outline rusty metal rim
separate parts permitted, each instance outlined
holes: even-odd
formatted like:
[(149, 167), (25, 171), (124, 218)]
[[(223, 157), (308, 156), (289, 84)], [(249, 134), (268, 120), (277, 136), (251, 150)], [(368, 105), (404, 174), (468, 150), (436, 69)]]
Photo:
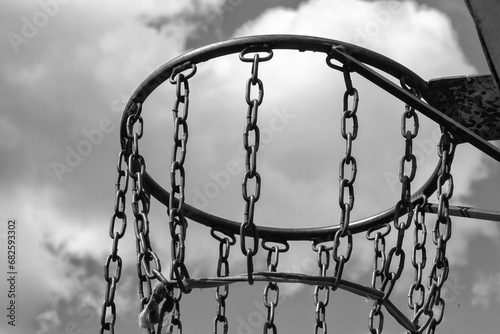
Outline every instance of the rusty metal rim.
[[(336, 57), (336, 53), (332, 49), (340, 46), (344, 55), (346, 54), (360, 62), (378, 69), (398, 79), (405, 78), (425, 96), (427, 95), (427, 82), (410, 70), (394, 60), (372, 51), (352, 44), (330, 39), (316, 37), (292, 35), (265, 35), (238, 38), (209, 45), (189, 52), (173, 59), (159, 68), (141, 83), (129, 100), (122, 117), (120, 136), (122, 148), (126, 148), (126, 123), (129, 116), (136, 112), (135, 104), (144, 102), (151, 93), (171, 76), (172, 72), (189, 68), (193, 64), (198, 64), (222, 56), (238, 53), (251, 46), (256, 46), (261, 48), (295, 50), (302, 52), (307, 51), (324, 53), (341, 62), (342, 57)], [(305, 228), (277, 228), (258, 226), (258, 235), (262, 240), (286, 243), (289, 240), (313, 240), (315, 243), (332, 240), (335, 233), (339, 228), (338, 226)], [(239, 234), (241, 223), (209, 214), (185, 203), (185, 217), (229, 235)], [(395, 208), (393, 207), (370, 217), (351, 223), (349, 230), (353, 233), (358, 233), (384, 224), (393, 220)], [(147, 172), (145, 178), (145, 188), (150, 194), (167, 207), (169, 203), (169, 193), (156, 182)], [(439, 167), (439, 162), (434, 171), (426, 182), (412, 197), (412, 202), (416, 204), (421, 201), (422, 194), (428, 197), (436, 190), (436, 184)]]

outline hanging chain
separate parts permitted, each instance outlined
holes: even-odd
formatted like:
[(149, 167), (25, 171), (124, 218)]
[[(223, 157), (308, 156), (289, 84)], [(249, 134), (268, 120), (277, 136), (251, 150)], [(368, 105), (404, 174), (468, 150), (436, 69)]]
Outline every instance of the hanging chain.
[[(382, 231), (373, 229), (372, 228), (368, 230), (366, 236), (368, 240), (372, 240), (374, 244), (374, 251), (373, 268), (371, 285), (375, 289), (383, 291), (387, 282), (385, 274), (385, 269), (387, 258), (385, 237), (391, 232), (391, 227), (389, 224), (385, 224)], [(375, 301), (369, 314), (369, 318), (368, 327), (371, 334), (378, 334), (382, 333), (384, 322), (384, 315), (381, 309), (382, 303)], [(375, 318), (378, 318), (378, 325), (375, 325)], [(375, 236), (371, 234), (375, 232)]]
[[(413, 311), (415, 317), (420, 311), (424, 305), (425, 295), (425, 288), (422, 283), (423, 271), (426, 265), (427, 257), (426, 245), (427, 235), (427, 228), (425, 222), (425, 208), (427, 204), (427, 197), (422, 195), (422, 202), (417, 204), (414, 209), (414, 241), (413, 243), (411, 260), (414, 268), (414, 281), (410, 288), (408, 295), (408, 305)], [(415, 293), (419, 293), (419, 297), (415, 299)]]
[[(377, 289), (377, 278), (381, 278), (382, 282), (378, 290), (385, 292), (383, 298), (374, 302), (373, 306), (369, 315), (369, 331), (373, 334), (379, 334), (383, 332), (384, 316), (381, 307), (383, 302), (389, 298), (397, 281), (401, 275), (404, 268), (405, 258), (405, 253), (403, 247), (405, 232), (411, 225), (413, 214), (413, 205), (411, 199), (411, 183), (415, 178), (417, 167), (417, 162), (416, 157), (413, 153), (413, 139), (418, 135), (419, 125), (419, 119), (414, 107), (406, 104), (404, 112), (401, 117), (401, 134), (405, 141), (405, 152), (400, 161), (399, 170), (399, 179), (402, 185), (401, 196), (395, 207), (394, 219), (394, 226), (398, 232), (397, 237), (396, 245), (385, 255), (385, 239), (383, 234), (377, 232), (373, 238), (375, 245), (374, 270), (372, 276), (372, 286)], [(420, 94), (416, 88), (407, 86), (403, 77), (401, 83), (402, 87), (410, 92), (414, 95), (420, 98)], [(398, 264), (396, 271), (390, 271), (394, 258), (400, 258), (394, 262)], [(405, 167), (406, 163), (410, 163), (409, 172), (408, 174)], [(407, 216), (405, 221), (399, 219), (407, 212)], [(375, 326), (375, 317), (378, 317), (378, 325)], [(383, 264), (383, 272), (380, 272), (380, 264)], [(387, 234), (391, 231), (388, 226)]]
[[(401, 233), (408, 229), (411, 223), (413, 214), (413, 209), (411, 199), (411, 183), (415, 178), (417, 167), (417, 162), (416, 157), (413, 153), (413, 139), (418, 135), (419, 125), (419, 119), (414, 107), (407, 104), (405, 106), (405, 110), (401, 117), (401, 134), (404, 139), (405, 137), (405, 152), (403, 157), (401, 157), (399, 168), (399, 179), (402, 185), (401, 198), (396, 205), (394, 217), (394, 224), (397, 230)], [(408, 88), (403, 77), (400, 82), (402, 86), (418, 98), (420, 98), (420, 94), (415, 87)], [(401, 249), (402, 236), (398, 238), (398, 243), (396, 247), (396, 251), (398, 254)], [(400, 218), (404, 213), (405, 210), (407, 214), (406, 222), (402, 221), (400, 223)], [(410, 163), (409, 174), (406, 172), (405, 163)]]
[[(417, 136), (419, 127), (419, 119), (414, 107), (406, 104), (405, 111), (401, 117), (401, 133), (405, 141), (405, 152), (400, 161), (399, 170), (399, 179), (402, 185), (401, 196), (400, 200), (396, 204), (394, 216), (394, 226), (398, 232), (396, 246), (391, 249), (387, 256), (387, 261), (384, 274), (385, 278), (389, 280), (390, 288), (385, 292), (391, 292), (394, 285), (399, 278), (404, 267), (405, 255), (403, 248), (403, 242), (406, 230), (410, 227), (413, 215), (413, 205), (411, 201), (411, 183), (414, 179), (416, 174), (417, 164), (416, 157), (413, 153), (413, 139)], [(392, 262), (395, 256), (399, 260), (397, 271), (390, 271)], [(414, 88), (409, 89), (413, 95), (420, 97), (420, 93)], [(411, 163), (409, 175), (406, 173), (405, 162)], [(406, 212), (407, 214), (406, 220), (400, 220), (401, 216)], [(411, 119), (413, 123), (411, 130), (408, 123)], [(403, 79), (402, 86), (405, 87)]]
[[(327, 334), (326, 312), (326, 308), (329, 302), (329, 298), (330, 292), (329, 288), (324, 286), (315, 286), (313, 297), (315, 307), (315, 311), (316, 323), (314, 329), (314, 333), (317, 334), (319, 329), (321, 328), (323, 334)], [(330, 252), (331, 248), (328, 248), (324, 245), (320, 245), (317, 249), (318, 256), (317, 259), (319, 270), (319, 276), (325, 277), (330, 264)], [(321, 299), (319, 295), (322, 290), (325, 296)]]
[[(275, 310), (278, 305), (279, 301), (279, 287), (276, 282), (268, 282), (264, 290), (263, 297), (263, 301), (264, 305), (267, 309), (267, 318), (263, 328), (263, 334), (267, 334), (271, 328), (273, 334), (277, 334), (277, 328), (274, 322), (275, 314)], [(280, 250), (277, 246), (273, 246), (272, 248), (268, 248), (267, 264), (269, 272), (276, 272), (279, 260), (279, 256)], [(274, 291), (274, 297), (272, 300), (270, 297), (270, 291)]]
[[(135, 218), (134, 223), (134, 227), (136, 239), (137, 263), (137, 270), (139, 281), (139, 289), (140, 309), (141, 313), (150, 299), (153, 292), (152, 287), (151, 280), (156, 278), (156, 273), (161, 272), (161, 265), (158, 257), (152, 248), (149, 236), (149, 221), (148, 217), (150, 206), (150, 195), (144, 191), (144, 179), (146, 171), (145, 161), (143, 157), (139, 152), (139, 141), (142, 137), (144, 127), (142, 118), (140, 115), (142, 108), (142, 104), (137, 104), (138, 112), (134, 115), (130, 115), (127, 121), (127, 138), (132, 141), (132, 151), (129, 157), (128, 164), (128, 171), (130, 176), (133, 181), (132, 198), (132, 211)], [(148, 333), (154, 333), (154, 329), (148, 328)], [(155, 266), (151, 269), (151, 261)], [(134, 128), (138, 125), (137, 129)]]
[(391, 224), (386, 224), (382, 226), (384, 230), (380, 231), (378, 227), (376, 228), (371, 228), (367, 231), (366, 238), (371, 241), (373, 241), (374, 247), (373, 269), (372, 276), (371, 285), (373, 289), (383, 290), (383, 284), (385, 281), (385, 269), (387, 256), (386, 251), (386, 244), (385, 237), (390, 234), (391, 228)]
[[(184, 286), (182, 280), (189, 277), (188, 271), (184, 263), (185, 255), (185, 246), (186, 232), (188, 224), (184, 214), (183, 209), (185, 198), (185, 171), (184, 166), (188, 137), (188, 127), (187, 123), (189, 104), (189, 89), (188, 78), (192, 77), (196, 71), (196, 65), (192, 65), (191, 72), (187, 75), (180, 73), (173, 72), (170, 78), (170, 83), (176, 86), (176, 99), (172, 108), (174, 125), (173, 137), (172, 160), (170, 172), (171, 191), (169, 198), (169, 224), (171, 239), (171, 256), (172, 260), (170, 272), (170, 280), (176, 280), (182, 292), (190, 292)], [(182, 105), (182, 112), (179, 112), (180, 106)]]
[(426, 322), (418, 329), (421, 334), (425, 329), (427, 334), (433, 334), (436, 328), (441, 322), (444, 316), (445, 302), (441, 295), (441, 290), (448, 277), (449, 271), (449, 263), (446, 254), (446, 249), (447, 243), (451, 237), (452, 229), (452, 223), (449, 214), (449, 201), (453, 195), (454, 185), (453, 178), (451, 174), (451, 165), (455, 151), (455, 142), (454, 138), (449, 132), (443, 131), (438, 146), (438, 155), (441, 160), (441, 165), (437, 182), (438, 209), (437, 216), (432, 233), (433, 242), (436, 247), (436, 252), (429, 276), (427, 285), (429, 290), (424, 305), (417, 313), (414, 318), (414, 323), (418, 322), (419, 318), (422, 314), (427, 317)]
[[(127, 223), (127, 216), (125, 212), (126, 202), (126, 194), (128, 190), (128, 183), (129, 181), (128, 170), (125, 165), (125, 157), (127, 149), (131, 149), (131, 143), (129, 140), (127, 146), (120, 152), (117, 165), (118, 178), (115, 187), (116, 194), (115, 198), (114, 213), (110, 221), (109, 234), (113, 241), (111, 253), (106, 259), (104, 267), (104, 276), (106, 283), (104, 298), (101, 314), (101, 324), (100, 333), (107, 331), (114, 334), (114, 326), (116, 319), (116, 307), (114, 302), (114, 298), (116, 290), (116, 284), (120, 281), (122, 266), (122, 260), (118, 253), (118, 247), (119, 241), (125, 234)], [(116, 262), (117, 266), (114, 276), (110, 276), (110, 266), (111, 262)], [(122, 222), (119, 231), (115, 231), (115, 225), (118, 218)], [(110, 321), (106, 323), (107, 313), (109, 309), (111, 312)]]
[[(169, 226), (171, 238), (171, 258), (170, 279), (177, 281), (179, 290), (173, 298), (174, 304), (172, 314), (170, 331), (173, 332), (173, 328), (176, 327), (178, 333), (182, 333), (182, 323), (180, 317), (180, 302), (183, 293), (190, 293), (191, 289), (185, 288), (183, 280), (190, 278), (189, 274), (184, 262), (185, 258), (185, 242), (188, 223), (184, 214), (185, 188), (185, 173), (184, 164), (186, 157), (186, 153), (188, 137), (188, 126), (187, 122), (189, 107), (189, 88), (188, 79), (196, 74), (197, 68), (195, 64), (189, 63), (173, 70), (170, 79), (170, 83), (176, 87), (176, 99), (172, 108), (174, 125), (172, 154), (170, 174), (171, 189), (169, 199)], [(180, 73), (186, 69), (189, 67), (191, 71), (186, 74)]]
[[(256, 254), (258, 250), (259, 237), (257, 227), (254, 222), (255, 203), (260, 199), (261, 177), (257, 170), (257, 153), (259, 148), (260, 136), (260, 131), (257, 124), (258, 112), (259, 107), (262, 103), (264, 94), (264, 87), (262, 82), (258, 77), (258, 71), (260, 63), (271, 59), (273, 55), (272, 51), (266, 47), (267, 56), (261, 57), (259, 53), (254, 53), (253, 58), (245, 57), (246, 54), (251, 51), (250, 48), (243, 50), (240, 54), (240, 60), (244, 62), (252, 62), (252, 66), (251, 77), (247, 80), (245, 99), (248, 106), (247, 111), (247, 122), (244, 129), (243, 138), (243, 145), (246, 151), (246, 156), (245, 163), (246, 171), (243, 178), (242, 187), (242, 196), (246, 203), (244, 213), (244, 221), (240, 228), (240, 244), (242, 253), (247, 259), (247, 264), (248, 280), (249, 284), (253, 284), (252, 273), (253, 275), (253, 258)], [(253, 86), (258, 86), (258, 92), (257, 98), (251, 98), (251, 91)], [(253, 194), (249, 190), (249, 181), (255, 178), (255, 186)], [(246, 239), (247, 235), (253, 239), (253, 247), (246, 247)], [(253, 141), (250, 137), (254, 136)]]
[[(352, 155), (352, 142), (357, 138), (358, 128), (357, 108), (358, 110), (359, 97), (357, 89), (353, 87), (349, 69), (344, 65), (343, 71), (346, 88), (343, 99), (343, 111), (341, 119), (341, 134), (346, 142), (346, 149), (345, 156), (342, 160), (339, 167), (339, 204), (341, 211), (339, 230), (335, 233), (332, 257), (335, 262), (334, 277), (334, 285), (333, 290), (337, 289), (342, 276), (345, 264), (350, 259), (353, 243), (352, 233), (349, 231), (350, 215), (354, 205), (354, 184), (357, 172), (357, 165), (356, 160)], [(338, 255), (338, 250), (342, 240), (347, 239), (347, 246), (345, 254)], [(349, 179), (345, 178), (345, 171), (346, 165), (351, 165), (351, 173)], [(352, 97), (352, 108), (349, 107), (349, 97)], [(348, 120), (352, 121), (351, 129), (348, 130)], [(347, 201), (343, 200), (347, 191), (349, 197)]]
[[(411, 183), (415, 178), (417, 167), (417, 162), (416, 157), (413, 153), (413, 139), (418, 135), (419, 125), (419, 119), (414, 107), (406, 104), (404, 112), (401, 117), (401, 134), (405, 141), (405, 152), (400, 161), (399, 170), (399, 179), (402, 185), (401, 196), (395, 207), (393, 223), (398, 232), (396, 245), (388, 252), (384, 275), (387, 281), (384, 284), (385, 294), (384, 299), (388, 298), (396, 282), (399, 278), (404, 268), (405, 254), (403, 247), (405, 232), (410, 226), (413, 218), (413, 205), (411, 199)], [(404, 79), (402, 79), (402, 86), (418, 98), (420, 98), (420, 94), (414, 87), (408, 88)], [(396, 271), (390, 271), (394, 257), (399, 258), (398, 265)], [(407, 172), (405, 166), (406, 162), (410, 163), (409, 174)], [(400, 220), (406, 211), (407, 215), (405, 220)], [(409, 125), (410, 121), (413, 124)], [(386, 284), (389, 284), (388, 289)]]
[[(215, 230), (213, 228), (211, 231), (212, 236), (219, 241), (219, 254), (217, 268), (217, 277), (225, 277), (229, 276), (229, 262), (228, 262), (230, 247), (235, 244), (234, 235), (231, 239), (226, 236), (221, 238), (215, 234)], [(218, 333), (218, 323), (222, 323), (223, 333), (227, 334), (228, 330), (228, 320), (226, 316), (226, 306), (225, 302), (228, 296), (229, 290), (229, 285), (223, 285), (225, 286), (215, 287), (215, 298), (217, 302), (217, 314), (214, 320), (214, 326), (213, 333), (216, 334)]]
[[(366, 236), (368, 240), (372, 240), (374, 244), (374, 251), (373, 268), (371, 285), (375, 289), (383, 292), (388, 281), (385, 275), (385, 270), (387, 259), (385, 237), (391, 232), (391, 227), (389, 224), (385, 224), (382, 231), (378, 230), (374, 232), (377, 228), (369, 229)], [(369, 321), (368, 325), (370, 333), (375, 334), (381, 333), (383, 329), (384, 319), (384, 315), (381, 309), (382, 302), (376, 301), (373, 305), (369, 315)], [(375, 327), (375, 318), (378, 318), (378, 325)]]

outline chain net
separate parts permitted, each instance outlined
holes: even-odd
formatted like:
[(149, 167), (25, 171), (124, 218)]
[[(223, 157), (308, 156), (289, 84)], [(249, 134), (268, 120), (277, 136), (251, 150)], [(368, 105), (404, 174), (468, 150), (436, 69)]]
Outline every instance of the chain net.
[[(443, 128), (438, 148), (440, 162), (437, 184), (438, 210), (431, 236), (435, 251), (431, 264), (427, 264), (428, 244), (425, 209), (428, 199), (423, 193), (415, 202), (411, 187), (417, 171), (417, 159), (411, 148), (419, 130), (419, 118), (414, 106), (406, 104), (401, 117), (401, 131), (404, 147), (399, 166), (400, 198), (395, 205), (393, 221), (369, 227), (366, 231), (366, 239), (373, 244), (373, 268), (370, 285), (365, 286), (345, 280), (343, 274), (354, 248), (351, 224), (351, 213), (355, 205), (355, 184), (358, 166), (352, 150), (358, 134), (358, 107), (360, 96), (351, 79), (352, 68), (345, 64), (341, 66), (334, 64), (332, 54), (326, 58), (329, 67), (342, 73), (345, 87), (342, 103), (340, 136), (345, 140), (345, 154), (339, 165), (339, 186), (338, 199), (340, 213), (338, 229), (326, 240), (314, 240), (311, 248), (317, 255), (318, 276), (281, 272), (278, 268), (280, 254), (289, 251), (289, 240), (264, 238), (254, 220), (260, 195), (262, 182), (257, 166), (260, 138), (260, 131), (258, 123), (259, 109), (264, 99), (264, 83), (259, 77), (259, 66), (273, 58), (273, 50), (265, 45), (257, 48), (248, 47), (239, 53), (240, 60), (251, 65), (250, 76), (246, 82), (245, 99), (247, 110), (242, 142), (245, 152), (245, 169), (242, 183), (243, 221), (239, 227), (239, 242), (234, 233), (213, 225), (210, 231), (211, 237), (219, 243), (215, 278), (191, 278), (185, 261), (188, 218), (185, 208), (186, 159), (188, 143), (188, 118), (190, 97), (189, 80), (196, 74), (197, 65), (189, 63), (172, 71), (169, 80), (175, 88), (176, 94), (173, 109), (173, 141), (170, 170), (170, 187), (167, 213), (171, 244), (170, 270), (164, 271), (150, 239), (149, 211), (151, 194), (146, 190), (146, 163), (138, 147), (143, 134), (142, 102), (129, 104), (126, 129), (118, 159), (115, 204), (109, 227), (112, 249), (105, 262), (104, 273), (106, 284), (102, 307), (100, 333), (114, 333), (116, 318), (115, 292), (122, 273), (122, 260), (118, 253), (118, 246), (127, 228), (126, 196), (130, 189), (136, 247), (139, 303), (139, 326), (151, 333), (182, 333), (181, 298), (195, 288), (215, 288), (215, 316), (213, 322), (213, 333), (228, 333), (231, 324), (226, 313), (230, 285), (237, 282), (246, 282), (251, 285), (256, 281), (267, 281), (263, 293), (263, 305), (266, 311), (263, 333), (278, 333), (276, 321), (281, 283), (299, 283), (313, 286), (314, 320), (313, 332), (327, 334), (327, 307), (330, 303), (331, 294), (340, 288), (372, 300), (373, 304), (368, 315), (368, 331), (373, 334), (383, 334), (385, 318), (388, 312), (409, 334), (434, 333), (443, 318), (445, 305), (441, 292), (450, 270), (445, 248), (451, 237), (451, 224), (449, 204), (454, 188), (451, 166), (455, 148), (453, 135)], [(391, 302), (392, 293), (405, 268), (405, 253), (403, 242), (412, 232), (411, 262), (414, 274), (407, 301), (413, 317), (408, 317)], [(229, 253), (231, 249), (238, 242), (246, 263), (247, 273), (230, 277)], [(267, 253), (267, 271), (254, 271), (254, 263), (260, 244)], [(405, 77), (401, 77), (401, 88), (419, 99), (422, 93)], [(426, 285), (423, 272), (426, 266), (431, 266)], [(390, 246), (388, 236), (395, 231), (395, 244)], [(327, 272), (333, 263), (333, 275)]]

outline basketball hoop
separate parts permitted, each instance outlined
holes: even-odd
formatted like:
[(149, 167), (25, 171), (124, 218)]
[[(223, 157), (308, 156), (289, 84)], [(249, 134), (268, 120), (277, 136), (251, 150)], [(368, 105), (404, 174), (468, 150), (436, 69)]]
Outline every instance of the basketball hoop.
[[(142, 312), (140, 324), (151, 333), (160, 332), (163, 325), (181, 331), (180, 297), (193, 289), (215, 288), (218, 311), (214, 321), (214, 334), (221, 327), (227, 334), (228, 320), (225, 314), (225, 303), (230, 283), (265, 281), (264, 305), (268, 310), (268, 318), (264, 325), (264, 334), (270, 330), (276, 333), (274, 317), (278, 302), (279, 284), (296, 283), (315, 286), (316, 323), (314, 331), (326, 333), (325, 309), (330, 291), (341, 289), (374, 301), (369, 317), (370, 333), (382, 333), (384, 314), (382, 307), (409, 333), (432, 333), (443, 318), (445, 302), (439, 295), (449, 273), (446, 245), (451, 237), (451, 218), (456, 208), (449, 205), (454, 186), (451, 170), (457, 139), (468, 142), (500, 162), (500, 150), (478, 135), (423, 100), (433, 100), (427, 82), (402, 65), (382, 55), (355, 45), (323, 38), (286, 35), (265, 35), (239, 38), (203, 47), (173, 59), (150, 75), (134, 92), (123, 113), (120, 137), (122, 150), (119, 155), (115, 211), (110, 224), (110, 236), (113, 240), (113, 250), (106, 260), (105, 277), (107, 284), (101, 318), (101, 330), (113, 333), (116, 316), (114, 295), (121, 271), (121, 259), (117, 253), (119, 240), (124, 236), (127, 222), (125, 199), (130, 179), (138, 261), (139, 295)], [(258, 122), (259, 107), (264, 102), (264, 83), (259, 77), (259, 64), (272, 61), (274, 53), (281, 50), (311, 51), (325, 54), (326, 66), (342, 75), (345, 87), (343, 105), (341, 134), (346, 144), (346, 152), (339, 164), (339, 203), (341, 214), (338, 225), (325, 227), (279, 228), (257, 225), (253, 219), (260, 198), (261, 180), (257, 165), (260, 132)], [(223, 56), (236, 54), (251, 71), (246, 81), (245, 101), (247, 108), (243, 144), (246, 154), (241, 196), (245, 207), (242, 221), (235, 221), (203, 211), (185, 202), (185, 158), (188, 151), (189, 80), (196, 74), (198, 64)], [(354, 71), (404, 103), (404, 111), (401, 117), (401, 132), (406, 149), (400, 160), (399, 175), (402, 196), (393, 207), (358, 221), (351, 221), (350, 216), (354, 204), (357, 163), (352, 151), (358, 133), (357, 106), (359, 94), (351, 79)], [(164, 189), (146, 171), (145, 159), (139, 154), (139, 145), (143, 132), (143, 104), (151, 93), (167, 80), (177, 88), (173, 110), (174, 135), (170, 176), (170, 189)], [(188, 219), (209, 227), (213, 238), (220, 243), (216, 277), (191, 277), (185, 259), (185, 245)], [(418, 161), (412, 151), (412, 141), (418, 135), (419, 120), (417, 111), (440, 125), (443, 131), (437, 148), (440, 161), (421, 188), (411, 191)], [(171, 240), (171, 265), (168, 271), (162, 270), (161, 263), (149, 240), (149, 213), (151, 195), (167, 207)], [(348, 281), (342, 275), (353, 250), (353, 235), (363, 233), (374, 246), (374, 267), (370, 286)], [(279, 255), (288, 251), (294, 241), (308, 241), (317, 254), (320, 276), (278, 271)], [(409, 290), (408, 304), (414, 318), (407, 317), (391, 300), (391, 293), (404, 268), (405, 253), (402, 247), (405, 233), (412, 226), (414, 230), (412, 262), (415, 279)], [(426, 289), (422, 281), (422, 270), (425, 266), (426, 236), (425, 214), (433, 210), (437, 215), (431, 238), (436, 249)], [(238, 241), (248, 271), (229, 277), (228, 252)], [(254, 271), (254, 257), (261, 245), (268, 253), (266, 272)], [(397, 231), (397, 243), (386, 253), (385, 240), (391, 230)], [(335, 265), (333, 277), (325, 275), (331, 258)], [(432, 205), (426, 200), (437, 191), (439, 203)], [(116, 276), (109, 275), (110, 262), (117, 262)], [(378, 71), (397, 79), (399, 87)], [(347, 249), (343, 255), (338, 252), (340, 243)], [(116, 220), (121, 221), (121, 228), (116, 232)], [(320, 290), (324, 295), (323, 301), (318, 297)]]

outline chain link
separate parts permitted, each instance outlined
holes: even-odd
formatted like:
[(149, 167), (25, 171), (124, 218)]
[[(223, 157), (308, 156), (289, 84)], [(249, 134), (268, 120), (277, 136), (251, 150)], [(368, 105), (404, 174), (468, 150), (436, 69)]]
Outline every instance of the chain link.
[[(266, 47), (267, 55), (262, 57), (259, 53), (254, 53), (252, 58), (245, 56), (251, 52), (264, 50), (252, 50), (249, 48), (240, 52), (240, 60), (244, 62), (252, 62), (251, 77), (247, 80), (245, 96), (245, 100), (248, 106), (247, 111), (246, 123), (243, 135), (243, 145), (246, 152), (245, 163), (246, 170), (243, 178), (242, 187), (242, 196), (245, 202), (244, 221), (240, 228), (240, 244), (242, 253), (247, 259), (247, 264), (248, 280), (249, 284), (253, 284), (253, 257), (257, 254), (259, 238), (257, 227), (254, 222), (255, 203), (260, 199), (261, 181), (261, 177), (257, 170), (257, 153), (259, 148), (260, 138), (260, 130), (257, 124), (259, 106), (263, 103), (264, 89), (263, 82), (258, 78), (259, 63), (272, 59), (273, 51)], [(246, 247), (246, 236), (253, 238), (253, 247)], [(254, 193), (249, 192), (249, 181), (255, 179)], [(257, 98), (252, 98), (252, 87), (257, 86), (258, 90)]]
[[(341, 214), (339, 228), (334, 237), (334, 244), (332, 252), (332, 257), (335, 262), (334, 277), (334, 285), (333, 290), (336, 290), (340, 282), (343, 272), (345, 264), (350, 258), (352, 250), (353, 242), (352, 234), (349, 230), (350, 218), (350, 214), (354, 206), (354, 183), (357, 172), (357, 164), (355, 159), (352, 155), (352, 142), (357, 138), (358, 128), (358, 123), (357, 112), (359, 100), (358, 91), (353, 87), (349, 69), (344, 66), (343, 71), (346, 89), (343, 99), (343, 110), (341, 118), (341, 134), (346, 142), (346, 149), (345, 156), (342, 160), (339, 167), (339, 205), (341, 210)], [(341, 243), (347, 238), (347, 244), (345, 254), (337, 254)], [(350, 179), (345, 178), (345, 169), (346, 165), (351, 165)], [(352, 107), (349, 107), (349, 97), (352, 97)], [(351, 127), (348, 130), (348, 120), (352, 121)], [(348, 201), (345, 200), (346, 191), (348, 195)]]

